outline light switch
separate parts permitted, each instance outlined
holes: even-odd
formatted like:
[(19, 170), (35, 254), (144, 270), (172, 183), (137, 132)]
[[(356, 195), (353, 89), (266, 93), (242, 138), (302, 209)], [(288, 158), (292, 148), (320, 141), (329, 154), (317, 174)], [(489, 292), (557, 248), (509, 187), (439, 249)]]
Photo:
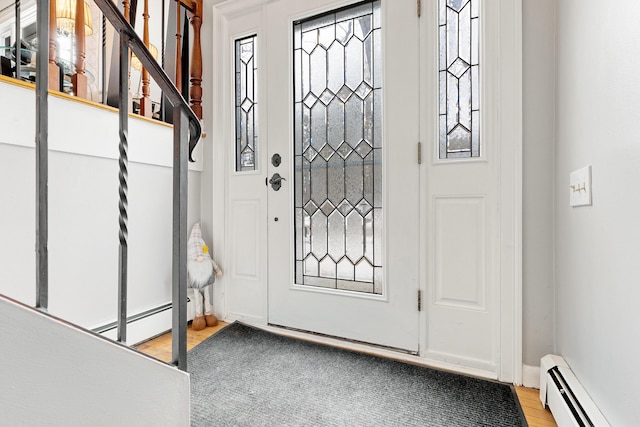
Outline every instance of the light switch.
[(592, 204), (591, 179), (591, 167), (590, 165), (570, 173), (570, 206), (588, 206)]

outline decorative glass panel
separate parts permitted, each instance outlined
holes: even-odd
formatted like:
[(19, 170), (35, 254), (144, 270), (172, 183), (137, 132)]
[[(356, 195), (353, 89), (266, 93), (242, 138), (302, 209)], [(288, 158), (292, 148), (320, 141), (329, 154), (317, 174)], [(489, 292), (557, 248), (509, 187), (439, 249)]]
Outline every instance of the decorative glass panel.
[(378, 294), (382, 294), (382, 200), (381, 71), (380, 0), (363, 3), (294, 24), (294, 99), (295, 211), (296, 251), (296, 284)]
[(258, 135), (257, 130), (257, 100), (255, 52), (256, 44), (256, 35), (235, 41), (235, 81), (236, 135), (236, 171), (248, 171), (256, 169), (256, 151)]
[(439, 6), (439, 112), (440, 116), (439, 125), (439, 155), (441, 159), (451, 158), (480, 157), (479, 122), (480, 118), (479, 103), (479, 67), (478, 12), (480, 0), (439, 0)]

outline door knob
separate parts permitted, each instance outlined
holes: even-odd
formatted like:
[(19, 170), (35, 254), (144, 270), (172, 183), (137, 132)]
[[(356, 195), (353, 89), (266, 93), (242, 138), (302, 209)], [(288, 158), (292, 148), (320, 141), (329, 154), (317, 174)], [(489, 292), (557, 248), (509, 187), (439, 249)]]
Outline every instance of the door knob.
[(282, 181), (283, 181), (287, 180), (278, 173), (274, 173), (274, 174), (268, 182), (271, 184), (273, 190), (278, 192), (282, 185)]

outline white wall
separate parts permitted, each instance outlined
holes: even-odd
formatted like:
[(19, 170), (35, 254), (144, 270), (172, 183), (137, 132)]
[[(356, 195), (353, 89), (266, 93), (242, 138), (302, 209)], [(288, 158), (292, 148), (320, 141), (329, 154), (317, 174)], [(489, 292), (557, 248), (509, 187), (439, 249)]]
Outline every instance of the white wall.
[(3, 425), (21, 426), (52, 425), (130, 426), (135, 425), (164, 426), (189, 426), (190, 388), (189, 375), (175, 368), (139, 354), (129, 349), (79, 330), (59, 321), (0, 297), (0, 310), (2, 317), (0, 324), (0, 347), (4, 350), (0, 367), (0, 411)]
[[(557, 0), (557, 113), (555, 225), (556, 231), (556, 255), (557, 351), (564, 356), (579, 379), (612, 426), (640, 426), (640, 390), (637, 385), (640, 354), (640, 290), (637, 265), (640, 258), (640, 229), (638, 222), (640, 199), (637, 187), (640, 182), (640, 138), (635, 130), (640, 116), (640, 84), (638, 80), (640, 58), (638, 54), (640, 3), (635, 0), (622, 0), (615, 3), (595, 0)], [(569, 207), (569, 172), (587, 165), (593, 166), (593, 207)]]
[[(523, 178), (523, 361), (525, 365), (540, 366), (540, 357), (553, 352), (554, 320), (553, 254), (553, 170), (555, 103), (555, 0), (523, 0), (523, 9)], [(533, 380), (538, 382), (538, 376), (533, 374)]]
[[(50, 96), (49, 233), (49, 312), (71, 322), (90, 328), (115, 321), (117, 313), (118, 229), (118, 143), (117, 114), (113, 111)], [(172, 168), (172, 128), (164, 125), (133, 118), (129, 122), (130, 129), (129, 170), (129, 315), (135, 314), (171, 301)], [(0, 81), (0, 99), (11, 99), (12, 103), (1, 103), (0, 170), (0, 292), (32, 306), (35, 301), (35, 154), (34, 150), (35, 104), (34, 91)], [(189, 175), (189, 227), (200, 218), (200, 163), (193, 165)], [(169, 328), (169, 324), (155, 334)]]

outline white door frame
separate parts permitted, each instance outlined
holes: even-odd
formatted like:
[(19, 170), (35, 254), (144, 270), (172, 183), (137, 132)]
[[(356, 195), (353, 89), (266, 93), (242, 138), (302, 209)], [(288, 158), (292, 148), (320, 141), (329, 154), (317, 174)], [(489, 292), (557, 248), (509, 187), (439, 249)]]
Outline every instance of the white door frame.
[[(501, 84), (496, 94), (500, 106), (496, 126), (501, 141), (512, 141), (499, 148), (500, 173), (499, 206), (500, 211), (499, 264), (500, 289), (499, 354), (497, 379), (522, 385), (522, 182), (523, 170), (522, 161), (522, 0), (484, 0), (499, 2), (501, 6), (500, 21), (500, 53), (499, 64)], [(209, 31), (214, 41), (209, 63), (210, 90), (211, 117), (206, 120), (210, 122), (212, 147), (209, 152), (212, 157), (205, 162), (213, 169), (202, 176), (211, 180), (212, 204), (210, 221), (217, 257), (224, 269), (229, 255), (223, 252), (226, 247), (225, 210), (222, 201), (226, 199), (226, 179), (229, 164), (225, 160), (229, 150), (233, 149), (233, 131), (225, 121), (228, 116), (225, 112), (226, 104), (222, 101), (230, 92), (233, 80), (225, 81), (223, 70), (231, 70), (226, 22), (228, 18), (248, 9), (260, 8), (263, 4), (274, 0), (231, 0), (216, 4), (209, 3), (205, 0), (206, 8), (203, 29)], [(225, 301), (227, 282), (224, 275), (217, 285), (216, 294), (216, 311), (224, 320), (233, 320), (244, 317), (230, 313)], [(266, 326), (267, 292), (264, 292), (263, 315), (253, 316), (245, 320)], [(426, 271), (421, 271), (421, 289), (426, 294)], [(458, 369), (443, 363), (424, 361), (430, 365)], [(421, 328), (425, 327), (426, 315), (423, 311), (421, 315)], [(468, 368), (459, 371), (469, 372)], [(425, 339), (423, 330), (421, 340)]]

